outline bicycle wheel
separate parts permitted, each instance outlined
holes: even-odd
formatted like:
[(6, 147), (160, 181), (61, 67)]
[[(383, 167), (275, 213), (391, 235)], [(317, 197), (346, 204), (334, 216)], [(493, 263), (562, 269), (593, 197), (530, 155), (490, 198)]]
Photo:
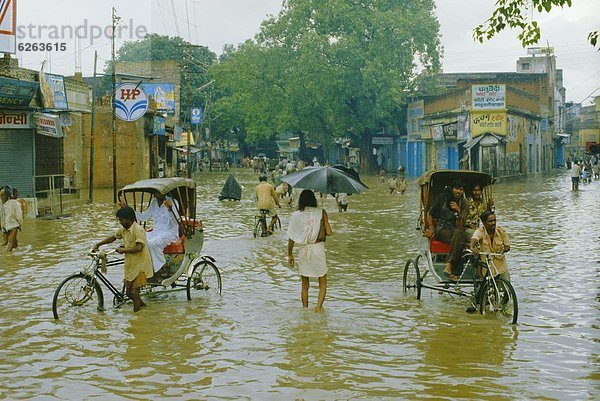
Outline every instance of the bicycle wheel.
[(412, 295), (416, 295), (416, 299), (420, 299), (421, 295), (421, 278), (418, 265), (418, 257), (414, 260), (408, 260), (405, 266), (403, 276), (403, 291)]
[(492, 280), (485, 283), (480, 301), (479, 309), (481, 314), (494, 315), (497, 319), (510, 324), (516, 324), (518, 317), (518, 303), (516, 293), (511, 283), (499, 277), (495, 279), (495, 287)]
[(282, 230), (281, 229), (281, 221), (277, 215), (277, 217), (273, 228), (276, 229)]
[(187, 297), (188, 301), (192, 299), (192, 292), (195, 297), (200, 296), (213, 296), (220, 295), (222, 290), (222, 284), (220, 272), (216, 266), (211, 261), (203, 260), (195, 265), (190, 276), (188, 277), (186, 289)]
[(82, 273), (78, 273), (67, 278), (58, 286), (53, 298), (52, 309), (55, 320), (70, 314), (86, 314), (95, 310), (100, 311), (104, 310), (104, 300), (102, 291), (100, 285), (88, 275)]
[(260, 219), (260, 236), (262, 237), (266, 237), (270, 234), (268, 231), (267, 226), (267, 222), (266, 217), (264, 217)]
[(259, 235), (260, 231), (260, 226), (261, 222), (260, 219), (256, 219), (255, 226), (254, 224), (253, 236), (256, 237)]

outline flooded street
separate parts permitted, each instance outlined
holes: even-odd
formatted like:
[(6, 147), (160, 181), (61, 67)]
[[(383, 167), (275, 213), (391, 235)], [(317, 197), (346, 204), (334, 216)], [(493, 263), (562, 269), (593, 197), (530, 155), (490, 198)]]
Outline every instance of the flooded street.
[[(349, 197), (349, 213), (339, 213), (332, 198), (325, 201), (334, 235), (326, 243), (328, 263), (328, 292), (322, 315), (312, 312), (317, 293), (316, 281), (311, 282), (309, 311), (301, 307), (299, 277), (287, 265), (286, 229), (292, 209), (283, 207), (280, 214), (284, 231), (266, 239), (251, 236), (255, 211), (252, 193), (259, 179), (248, 171), (235, 173), (243, 187), (242, 202), (220, 203), (217, 198), (227, 173), (198, 174), (199, 217), (205, 226), (204, 253), (214, 257), (223, 277), (223, 294), (217, 298), (200, 298), (187, 302), (185, 294), (150, 297), (148, 308), (134, 315), (129, 304), (117, 310), (110, 307), (112, 295), (104, 290), (108, 310), (71, 320), (53, 321), (51, 308), (53, 292), (62, 279), (86, 266), (86, 252), (100, 239), (110, 235), (117, 225), (110, 192), (96, 192), (96, 203), (79, 207), (71, 216), (57, 220), (27, 219), (19, 236), (20, 248), (11, 256), (0, 250), (0, 399), (173, 399), (338, 400), (458, 399), (600, 399), (600, 212), (600, 182), (582, 185), (579, 193), (572, 193), (569, 174), (525, 178), (496, 184), (494, 191), (498, 222), (511, 236), (512, 248), (507, 257), (519, 303), (519, 324), (510, 327), (483, 316), (466, 314), (468, 300), (425, 290), (421, 301), (402, 294), (402, 270), (407, 259), (415, 256), (423, 238), (415, 228), (418, 215), (418, 189), (412, 181), (405, 196), (387, 194), (387, 185), (370, 176), (364, 179), (371, 190)], [(108, 272), (117, 284), (123, 274), (121, 266)]]

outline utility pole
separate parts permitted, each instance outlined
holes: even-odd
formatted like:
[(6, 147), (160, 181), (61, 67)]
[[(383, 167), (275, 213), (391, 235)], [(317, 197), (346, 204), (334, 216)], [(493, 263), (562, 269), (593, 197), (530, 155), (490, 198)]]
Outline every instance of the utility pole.
[(187, 107), (185, 113), (187, 120), (186, 139), (187, 137), (187, 178), (191, 178), (191, 147), (190, 143), (191, 127), (191, 115), (190, 117), (191, 109), (190, 93), (189, 70), (189, 48), (186, 47), (184, 55), (184, 62), (186, 85), (186, 101)]
[(111, 53), (112, 73), (112, 101), (111, 105), (112, 113), (112, 159), (113, 165), (113, 203), (117, 203), (117, 171), (116, 148), (116, 116), (115, 112), (116, 94), (116, 74), (115, 51), (115, 37), (116, 25), (119, 18), (116, 15), (116, 11), (114, 7), (112, 7), (112, 49)]
[(94, 146), (95, 124), (95, 107), (96, 99), (95, 101), (96, 91), (96, 79), (97, 57), (97, 51), (95, 51), (94, 60), (94, 68), (92, 90), (92, 112), (91, 121), (90, 144), (90, 152), (89, 175), (89, 202), (92, 203), (93, 201), (93, 191), (94, 169)]

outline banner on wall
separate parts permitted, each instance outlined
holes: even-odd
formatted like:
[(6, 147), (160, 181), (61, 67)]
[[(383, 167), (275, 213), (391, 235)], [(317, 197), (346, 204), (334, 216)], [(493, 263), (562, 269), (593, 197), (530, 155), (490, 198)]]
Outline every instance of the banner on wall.
[(33, 118), (35, 126), (36, 133), (42, 135), (48, 136), (56, 138), (62, 138), (63, 134), (62, 127), (60, 121), (60, 117), (52, 114), (40, 113), (34, 113)]
[(472, 103), (472, 110), (492, 110), (505, 109), (505, 89), (506, 85), (502, 84), (480, 84), (480, 85), (471, 85)]
[(175, 93), (174, 84), (170, 83), (145, 83), (141, 85), (148, 97), (152, 98), (156, 106), (156, 112), (162, 113), (166, 113), (170, 115), (175, 113)]
[(44, 109), (64, 110), (68, 109), (67, 97), (65, 84), (63, 76), (47, 73), (40, 71), (39, 75), (40, 89), (42, 97), (42, 101)]
[(448, 142), (452, 142), (457, 141), (458, 122), (452, 122), (454, 123), (445, 124), (442, 126), (443, 134), (444, 141)]
[(0, 129), (27, 129), (31, 128), (31, 114), (27, 112), (23, 111), (5, 111), (0, 113)]
[(504, 136), (507, 134), (507, 112), (472, 112), (472, 138), (474, 138), (485, 133), (492, 133)]
[(435, 125), (431, 126), (431, 134), (434, 141), (442, 141), (443, 139), (443, 126), (440, 124)]
[(468, 140), (469, 138), (468, 116), (466, 115), (460, 115), (458, 116), (457, 127), (457, 140), (460, 141)]

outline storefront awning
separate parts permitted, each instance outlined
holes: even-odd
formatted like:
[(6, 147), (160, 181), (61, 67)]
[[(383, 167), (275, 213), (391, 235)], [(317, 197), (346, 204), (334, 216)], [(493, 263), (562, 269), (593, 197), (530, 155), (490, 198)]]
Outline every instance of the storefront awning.
[[(194, 154), (200, 152), (201, 150), (202, 149), (192, 146), (190, 146), (190, 153)], [(175, 147), (174, 149), (178, 151), (186, 153), (187, 152), (187, 148), (183, 147)]]
[(490, 136), (494, 138), (499, 142), (506, 142), (505, 138), (499, 135), (492, 133), (485, 133), (487, 134), (480, 135), (468, 141), (464, 146), (465, 149), (470, 149), (476, 145), (483, 139), (486, 137), (490, 137)]

